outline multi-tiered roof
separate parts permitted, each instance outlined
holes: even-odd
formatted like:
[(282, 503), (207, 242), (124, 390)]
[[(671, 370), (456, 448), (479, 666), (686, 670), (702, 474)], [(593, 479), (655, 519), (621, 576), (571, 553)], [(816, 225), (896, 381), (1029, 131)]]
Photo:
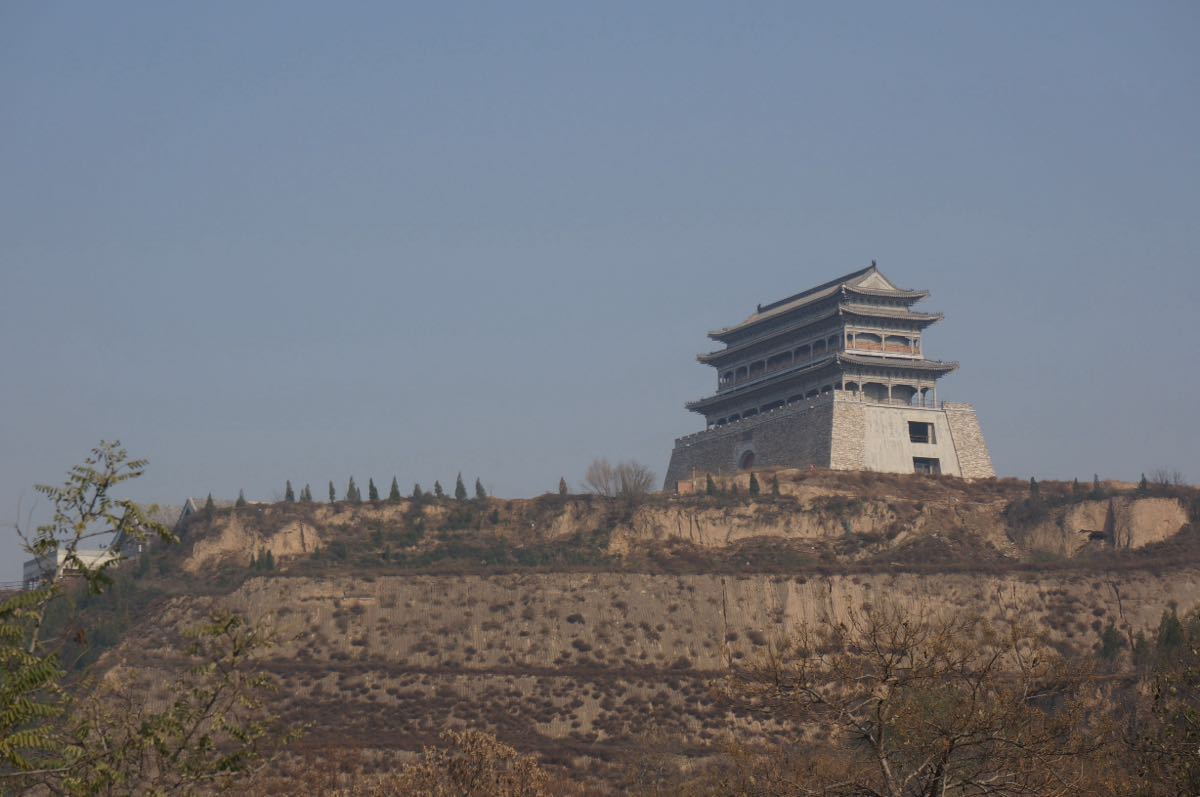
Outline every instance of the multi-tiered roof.
[(773, 303), (758, 306), (755, 313), (741, 323), (708, 333), (710, 338), (726, 345), (722, 349), (697, 356), (699, 361), (718, 369), (718, 392), (686, 406), (706, 416), (710, 425), (733, 421), (835, 391), (846, 391), (863, 400), (891, 403), (931, 403), (936, 379), (958, 367), (956, 363), (924, 359), (921, 342), (922, 331), (943, 317), (939, 314), (917, 312), (910, 308), (928, 295), (928, 291), (900, 289), (879, 272), (873, 261), (870, 266)]

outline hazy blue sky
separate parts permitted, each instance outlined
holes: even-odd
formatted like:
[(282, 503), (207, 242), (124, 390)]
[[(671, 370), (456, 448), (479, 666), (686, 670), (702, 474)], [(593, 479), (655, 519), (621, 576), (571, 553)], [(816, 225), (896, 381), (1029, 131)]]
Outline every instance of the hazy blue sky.
[[(98, 440), (117, 438), (152, 462), (138, 496), (177, 503), (187, 495), (277, 497), (287, 477), (324, 497), (327, 481), (452, 483), (457, 470), (504, 496), (528, 496), (580, 478), (591, 457), (640, 458), (662, 475), (674, 438), (704, 425), (681, 406), (715, 387), (715, 375), (692, 357), (713, 347), (704, 332), (740, 320), (764, 303), (876, 260), (897, 283), (933, 290), (925, 306), (947, 315), (928, 337), (929, 354), (963, 364), (941, 387), (941, 398), (974, 402), (1001, 474), (1127, 478), (1163, 466), (1199, 479), (1200, 302), (1200, 5), (1194, 2), (1089, 2), (801, 3), (4, 3), (0, 8), (0, 319), (5, 385), (0, 405), (0, 512), (9, 523), (34, 482), (55, 481)], [(17, 547), (0, 542), (0, 578), (19, 576)]]

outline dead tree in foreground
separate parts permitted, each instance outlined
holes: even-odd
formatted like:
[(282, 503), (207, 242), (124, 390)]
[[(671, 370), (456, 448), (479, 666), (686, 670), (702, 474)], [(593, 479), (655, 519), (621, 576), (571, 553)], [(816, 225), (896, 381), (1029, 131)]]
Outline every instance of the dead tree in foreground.
[[(1015, 618), (998, 625), (975, 616), (938, 614), (924, 609), (910, 612), (891, 602), (852, 609), (843, 622), (802, 629), (795, 638), (773, 647), (762, 660), (732, 675), (726, 694), (736, 704), (784, 727), (823, 728), (830, 744), (798, 770), (780, 771), (777, 756), (758, 780), (757, 793), (898, 797), (942, 797), (946, 795), (1067, 795), (1083, 789), (1081, 762), (1098, 748), (1106, 735), (1088, 726), (1084, 697), (1087, 675), (1044, 646)], [(780, 782), (778, 791), (764, 790), (763, 774)]]

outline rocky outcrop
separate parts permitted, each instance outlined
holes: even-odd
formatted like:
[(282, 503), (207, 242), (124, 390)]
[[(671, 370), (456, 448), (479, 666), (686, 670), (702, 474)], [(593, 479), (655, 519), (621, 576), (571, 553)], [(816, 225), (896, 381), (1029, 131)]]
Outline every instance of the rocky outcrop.
[(1113, 499), (1111, 514), (1111, 525), (1105, 528), (1111, 533), (1111, 540), (1116, 547), (1126, 549), (1137, 549), (1153, 543), (1161, 542), (1177, 534), (1188, 521), (1187, 512), (1179, 500), (1164, 498), (1144, 498), (1135, 500), (1123, 499)]
[(1174, 537), (1188, 522), (1187, 510), (1178, 499), (1121, 496), (1099, 501), (1088, 500), (1051, 510), (1045, 520), (1028, 528), (1011, 528), (1005, 516), (1006, 501), (970, 503), (958, 500), (913, 501), (901, 498), (860, 500), (817, 493), (801, 498), (799, 506), (783, 509), (769, 502), (706, 506), (698, 503), (642, 507), (613, 534), (612, 551), (627, 552), (637, 542), (683, 540), (704, 548), (723, 548), (743, 540), (762, 537), (784, 540), (819, 540), (847, 535), (884, 536), (891, 545), (902, 545), (923, 534), (964, 532), (976, 536), (1007, 555), (1018, 555), (1023, 551), (1073, 556), (1090, 543), (1099, 543), (1120, 550), (1136, 549)]
[(645, 507), (636, 511), (629, 524), (619, 527), (614, 536), (614, 546), (622, 546), (625, 537), (638, 540), (683, 540), (705, 548), (720, 548), (742, 540), (759, 537), (773, 537), (783, 539), (815, 539), (840, 536), (848, 533), (877, 534), (887, 530), (898, 518), (884, 502), (866, 502), (855, 504), (843, 511), (821, 510), (783, 511), (766, 503), (754, 503), (724, 508), (670, 507)]
[(184, 560), (183, 567), (189, 573), (200, 573), (223, 561), (232, 559), (243, 563), (253, 556), (259, 556), (268, 551), (278, 563), (292, 557), (309, 554), (322, 547), (321, 539), (313, 525), (293, 521), (269, 533), (264, 533), (248, 526), (236, 512), (224, 515), (204, 538), (195, 541), (190, 555)]
[(1090, 543), (1102, 543), (1120, 550), (1136, 549), (1166, 540), (1177, 534), (1188, 522), (1187, 510), (1177, 498), (1119, 496), (1102, 500), (1086, 500), (1055, 511), (1050, 518), (1018, 535), (1023, 546), (1033, 551), (1041, 551), (1072, 557)]

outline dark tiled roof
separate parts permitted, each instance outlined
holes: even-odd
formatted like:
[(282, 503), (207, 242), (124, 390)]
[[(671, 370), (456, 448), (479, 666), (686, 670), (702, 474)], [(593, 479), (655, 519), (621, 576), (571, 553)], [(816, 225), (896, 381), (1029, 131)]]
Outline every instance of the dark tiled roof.
[(787, 381), (793, 378), (807, 376), (829, 369), (837, 363), (837, 357), (831, 355), (802, 367), (779, 370), (747, 382), (729, 391), (715, 394), (686, 404), (687, 409), (695, 410), (699, 407), (730, 399), (738, 399), (759, 389), (766, 386), (774, 387), (777, 383)]
[(958, 368), (958, 362), (940, 361), (921, 359), (840, 353), (838, 359), (843, 362), (867, 366), (920, 370), (931, 372), (948, 373)]
[(826, 295), (830, 289), (840, 287), (846, 283), (866, 275), (877, 268), (872, 265), (844, 275), (835, 279), (791, 296), (759, 307), (756, 314), (763, 314), (778, 308), (818, 294)]
[(820, 321), (836, 316), (838, 311), (837, 307), (831, 307), (828, 311), (793, 324), (779, 328), (766, 335), (761, 336), (743, 342), (730, 345), (723, 349), (699, 355), (698, 360), (706, 363), (719, 358), (724, 355), (739, 352), (775, 337), (781, 336), (801, 330)]
[(759, 305), (755, 313), (739, 324), (709, 332), (709, 337), (719, 341), (734, 333), (837, 294), (844, 290), (864, 295), (884, 297), (918, 299), (928, 295), (927, 291), (892, 290), (855, 286), (849, 284), (872, 273), (878, 273), (878, 269), (874, 264), (781, 300), (764, 305)]

